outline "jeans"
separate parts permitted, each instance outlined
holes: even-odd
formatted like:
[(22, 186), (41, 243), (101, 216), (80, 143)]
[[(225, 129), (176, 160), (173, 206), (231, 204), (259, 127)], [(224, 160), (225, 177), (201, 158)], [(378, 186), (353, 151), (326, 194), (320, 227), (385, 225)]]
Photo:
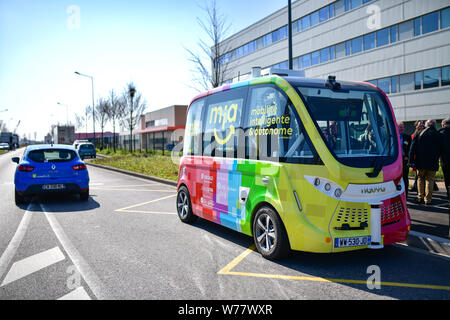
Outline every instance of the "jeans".
[(417, 184), (418, 192), (418, 200), (424, 200), (425, 204), (431, 203), (435, 178), (436, 171), (429, 170), (423, 169), (419, 169), (418, 172), (418, 180)]

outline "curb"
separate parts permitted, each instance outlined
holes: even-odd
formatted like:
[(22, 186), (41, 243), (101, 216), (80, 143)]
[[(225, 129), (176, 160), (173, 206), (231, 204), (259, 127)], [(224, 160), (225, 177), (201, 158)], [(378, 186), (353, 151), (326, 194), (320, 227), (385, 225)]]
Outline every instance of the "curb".
[(147, 175), (130, 171), (102, 165), (98, 164), (94, 164), (89, 162), (85, 162), (87, 165), (104, 169), (129, 175), (137, 177), (162, 183), (177, 187), (177, 181), (170, 180), (162, 178)]
[[(442, 255), (450, 257), (450, 239), (442, 238), (434, 235), (426, 234), (411, 230), (408, 235), (407, 239), (402, 243), (407, 245), (413, 247), (427, 251), (431, 253)], [(177, 182), (170, 180), (147, 175), (126, 170), (92, 163), (86, 161), (86, 164), (92, 166), (108, 170), (125, 174), (141, 178), (158, 182), (166, 184), (177, 187)]]
[(446, 256), (450, 257), (450, 239), (440, 237), (411, 230), (408, 235), (407, 239), (403, 242), (409, 246), (424, 250), (429, 252)]

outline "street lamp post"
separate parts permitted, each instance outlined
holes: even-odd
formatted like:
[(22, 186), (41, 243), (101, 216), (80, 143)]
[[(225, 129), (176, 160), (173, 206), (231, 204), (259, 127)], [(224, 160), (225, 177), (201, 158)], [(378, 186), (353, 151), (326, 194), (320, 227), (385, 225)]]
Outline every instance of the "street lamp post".
[(288, 0), (288, 56), (289, 66), (289, 70), (292, 70), (293, 68), (292, 48), (292, 26), (291, 19), (292, 21), (291, 6), (291, 0)]
[(94, 87), (93, 76), (88, 75), (80, 73), (80, 72), (75, 71), (74, 73), (78, 75), (87, 77), (91, 79), (92, 91), (92, 110), (93, 128), (93, 141), (95, 145), (95, 115), (94, 98)]

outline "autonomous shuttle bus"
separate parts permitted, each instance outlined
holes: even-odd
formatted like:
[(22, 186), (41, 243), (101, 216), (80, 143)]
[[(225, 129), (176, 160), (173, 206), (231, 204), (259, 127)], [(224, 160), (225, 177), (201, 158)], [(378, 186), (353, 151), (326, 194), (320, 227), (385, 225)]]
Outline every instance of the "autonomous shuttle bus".
[(381, 248), (385, 245), (405, 240), (410, 229), (410, 217), (406, 207), (405, 186), (402, 177), (402, 156), (398, 130), (391, 104), (383, 92), (369, 83), (338, 81), (332, 76), (325, 80), (273, 75), (224, 86), (199, 95), (193, 99), (188, 110), (183, 153), (179, 168), (177, 204), (178, 215), (183, 222), (193, 222), (197, 216), (252, 236), (257, 249), (265, 258), (276, 259), (286, 255), (290, 249), (311, 252), (338, 252), (368, 248)]

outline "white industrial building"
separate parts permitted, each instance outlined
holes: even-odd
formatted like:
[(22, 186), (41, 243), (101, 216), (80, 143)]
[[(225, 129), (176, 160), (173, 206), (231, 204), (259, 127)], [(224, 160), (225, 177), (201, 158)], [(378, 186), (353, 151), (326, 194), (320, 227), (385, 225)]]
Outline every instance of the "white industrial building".
[[(450, 0), (341, 0), (337, 1), (323, 0), (300, 0), (292, 3), (292, 20), (293, 67), (298, 70), (303, 70), (308, 78), (325, 78), (329, 75), (336, 75), (337, 79), (359, 81), (368, 81), (377, 85), (387, 93), (393, 105), (397, 120), (406, 121), (410, 131), (411, 123), (417, 120), (435, 119), (439, 120), (450, 116)], [(288, 68), (288, 11), (285, 7), (226, 39), (222, 45), (230, 50), (220, 58), (221, 63), (228, 63), (227, 82), (235, 82), (249, 78), (253, 67), (260, 67), (264, 69), (269, 67)]]

